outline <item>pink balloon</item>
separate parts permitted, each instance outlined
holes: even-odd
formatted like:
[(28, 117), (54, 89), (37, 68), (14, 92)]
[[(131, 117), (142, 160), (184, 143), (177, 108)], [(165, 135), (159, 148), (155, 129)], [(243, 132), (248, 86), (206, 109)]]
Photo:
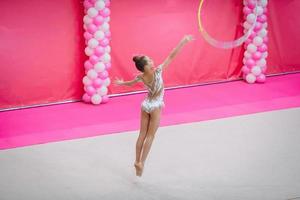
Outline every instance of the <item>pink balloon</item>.
[(96, 16), (98, 17), (95, 17), (93, 21), (95, 25), (99, 26), (100, 25), (104, 22), (104, 18), (100, 15)]
[(258, 22), (263, 23), (264, 21), (259, 17), (261, 16), (258, 16), (257, 21)]
[(83, 101), (87, 103), (89, 103), (91, 101), (91, 97), (86, 93), (85, 93), (82, 98)]
[(262, 55), (261, 52), (257, 51), (253, 53), (252, 56), (254, 60), (259, 60), (260, 59)]
[(89, 60), (92, 64), (96, 64), (98, 62), (99, 58), (97, 56), (93, 55), (91, 56), (90, 56)]
[(252, 32), (249, 37), (250, 40), (252, 40), (258, 35), (254, 32)]
[(269, 38), (268, 37), (264, 37), (263, 40), (264, 43), (267, 44), (269, 40)]
[(93, 34), (94, 33), (97, 31), (97, 26), (93, 24), (89, 24), (87, 29), (89, 33)]
[(257, 32), (262, 28), (262, 23), (258, 22), (257, 22), (254, 28), (254, 31)]
[(96, 93), (96, 91), (94, 87), (92, 86), (87, 86), (86, 89), (87, 94), (90, 96), (91, 96)]
[(267, 51), (268, 48), (266, 44), (262, 44), (262, 45), (258, 47), (258, 51), (262, 53)]
[(104, 47), (108, 45), (109, 44), (109, 40), (106, 38), (104, 38), (104, 39), (100, 41), (100, 45)]
[(100, 57), (101, 56), (105, 53), (105, 51), (103, 47), (99, 46), (97, 47), (96, 47), (94, 52), (96, 56)]
[(96, 3), (97, 0), (89, 0), (92, 4)]
[(253, 1), (248, 1), (247, 7), (248, 5), (249, 9), (254, 9), (255, 7), (255, 2)]
[(257, 17), (258, 22), (259, 22), (263, 23), (267, 21), (267, 18), (265, 14), (258, 16), (258, 19)]
[(242, 68), (242, 72), (246, 74), (247, 74), (251, 71), (250, 70), (247, 66), (243, 66)]
[(100, 11), (100, 14), (104, 17), (106, 17), (110, 15), (110, 9), (108, 8), (104, 8), (104, 9)]
[(110, 31), (106, 31), (105, 34), (106, 37), (109, 38), (111, 37), (111, 32)]
[(105, 2), (105, 6), (108, 7), (109, 7), (111, 2), (109, 1), (111, 0), (108, 0)]
[(93, 35), (88, 32), (85, 32), (84, 34), (84, 38), (87, 40), (91, 40), (89, 39), (93, 38)]
[(93, 82), (93, 86), (96, 88), (100, 87), (103, 83), (102, 79), (98, 78), (96, 78)]
[(245, 14), (244, 17), (245, 17), (253, 11), (249, 8), (245, 6), (243, 9), (243, 13)]
[(88, 61), (88, 60), (84, 62), (84, 66), (86, 70), (92, 69), (93, 67), (93, 66), (90, 61)]
[(248, 68), (250, 68), (254, 66), (255, 65), (255, 61), (254, 60), (250, 58), (249, 60), (248, 58), (245, 64)]
[(261, 75), (257, 76), (257, 79), (256, 79), (258, 83), (264, 83), (266, 80), (266, 76), (263, 74), (259, 74)]
[(106, 103), (110, 100), (109, 99), (108, 95), (104, 95), (103, 97), (102, 95), (102, 99), (101, 103)]
[(99, 72), (99, 77), (102, 79), (106, 79), (108, 76), (108, 72), (106, 70), (104, 71), (100, 73)]
[(246, 45), (248, 45), (253, 41), (251, 39), (247, 39), (245, 42)]
[(111, 67), (111, 63), (106, 63), (105, 66), (106, 70), (110, 69)]
[(266, 6), (263, 10), (263, 13), (266, 14), (268, 13), (268, 10)]

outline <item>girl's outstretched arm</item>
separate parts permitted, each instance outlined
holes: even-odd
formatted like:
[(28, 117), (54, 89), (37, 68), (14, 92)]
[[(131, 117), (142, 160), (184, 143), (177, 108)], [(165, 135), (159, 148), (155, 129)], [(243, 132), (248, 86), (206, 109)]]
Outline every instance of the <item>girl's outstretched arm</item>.
[(191, 35), (187, 35), (185, 36), (184, 36), (182, 40), (179, 43), (171, 52), (169, 55), (162, 64), (162, 68), (166, 68), (171, 62), (179, 52), (182, 48), (184, 45), (193, 40), (194, 40), (193, 36)]
[(122, 79), (116, 78), (114, 82), (116, 85), (120, 85), (131, 86), (140, 81), (141, 81), (141, 79), (139, 75), (134, 79), (129, 81), (125, 81)]

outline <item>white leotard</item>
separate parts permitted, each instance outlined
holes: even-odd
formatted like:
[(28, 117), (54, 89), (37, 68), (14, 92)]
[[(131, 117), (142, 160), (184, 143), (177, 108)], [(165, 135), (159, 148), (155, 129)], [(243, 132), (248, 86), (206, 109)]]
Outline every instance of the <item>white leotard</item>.
[[(153, 82), (149, 85), (144, 82), (144, 84), (147, 90), (148, 90), (148, 94), (142, 103), (141, 106), (144, 111), (148, 113), (152, 112), (155, 108), (160, 108), (165, 106), (163, 98), (164, 96), (164, 85), (162, 75), (162, 65), (160, 65), (156, 68), (158, 69), (155, 69)], [(136, 78), (139, 80), (143, 80), (141, 78), (137, 76)]]

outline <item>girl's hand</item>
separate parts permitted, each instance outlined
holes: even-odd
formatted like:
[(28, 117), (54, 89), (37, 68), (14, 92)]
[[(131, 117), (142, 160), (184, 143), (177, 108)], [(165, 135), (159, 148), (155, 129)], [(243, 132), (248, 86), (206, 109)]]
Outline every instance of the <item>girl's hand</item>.
[(183, 39), (184, 42), (187, 43), (191, 41), (195, 40), (193, 36), (194, 35), (185, 35)]
[(123, 79), (118, 79), (120, 78), (116, 77), (114, 83), (117, 85), (122, 85), (124, 83)]

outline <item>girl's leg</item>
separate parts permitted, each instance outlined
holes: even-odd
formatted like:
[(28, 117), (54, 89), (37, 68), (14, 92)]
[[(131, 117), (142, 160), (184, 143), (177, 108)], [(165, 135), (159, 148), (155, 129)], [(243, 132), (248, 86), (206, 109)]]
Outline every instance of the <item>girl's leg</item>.
[(140, 131), (139, 136), (136, 143), (136, 154), (135, 167), (137, 168), (137, 172), (141, 167), (141, 154), (143, 145), (145, 140), (149, 125), (150, 118), (150, 114), (142, 110), (141, 109), (141, 114)]
[(149, 127), (147, 132), (142, 154), (141, 159), (142, 164), (144, 165), (146, 159), (151, 147), (153, 141), (155, 136), (155, 134), (159, 126), (160, 122), (161, 109), (159, 108), (158, 108), (154, 110), (150, 113), (150, 120)]

